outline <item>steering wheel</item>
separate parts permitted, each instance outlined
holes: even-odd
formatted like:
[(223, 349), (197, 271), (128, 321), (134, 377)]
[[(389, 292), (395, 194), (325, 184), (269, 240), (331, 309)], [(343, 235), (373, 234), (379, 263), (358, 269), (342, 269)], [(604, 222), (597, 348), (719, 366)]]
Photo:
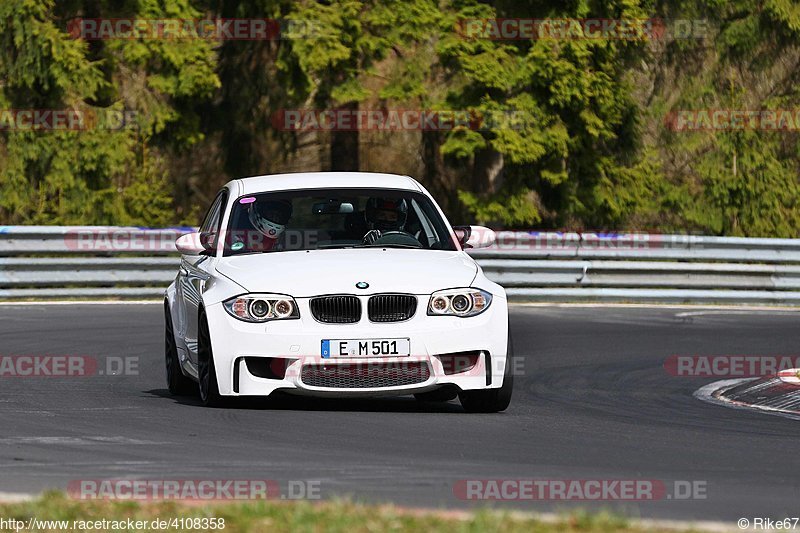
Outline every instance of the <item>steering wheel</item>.
[(363, 236), (362, 243), (368, 245), (379, 245), (384, 244), (388, 245), (392, 244), (422, 248), (422, 244), (409, 232), (398, 230), (383, 232), (379, 230), (370, 230)]

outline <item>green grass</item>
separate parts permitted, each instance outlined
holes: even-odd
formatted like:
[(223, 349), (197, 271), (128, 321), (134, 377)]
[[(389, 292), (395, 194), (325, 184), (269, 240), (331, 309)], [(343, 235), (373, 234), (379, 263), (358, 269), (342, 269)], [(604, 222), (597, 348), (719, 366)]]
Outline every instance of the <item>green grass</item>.
[[(69, 520), (71, 529), (73, 520), (146, 520), (180, 518), (221, 518), (225, 520), (225, 532), (363, 532), (456, 532), (460, 533), (509, 532), (631, 532), (660, 531), (651, 527), (637, 526), (611, 514), (576, 513), (565, 515), (556, 522), (545, 522), (526, 515), (485, 510), (476, 512), (416, 511), (390, 506), (369, 505), (343, 501), (305, 502), (280, 502), (264, 501), (248, 503), (195, 504), (165, 502), (82, 501), (71, 499), (61, 493), (52, 492), (30, 502), (0, 504), (0, 518), (26, 521), (32, 517), (42, 520)], [(148, 528), (139, 531), (153, 531)]]

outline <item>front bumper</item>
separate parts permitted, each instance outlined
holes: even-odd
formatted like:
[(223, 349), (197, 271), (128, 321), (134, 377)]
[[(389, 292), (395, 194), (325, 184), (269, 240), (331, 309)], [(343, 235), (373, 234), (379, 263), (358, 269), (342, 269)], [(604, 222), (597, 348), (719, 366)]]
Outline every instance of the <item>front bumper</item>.
[[(296, 299), (301, 319), (275, 321), (259, 324), (243, 322), (230, 316), (220, 304), (211, 305), (206, 310), (220, 394), (226, 396), (267, 396), (276, 390), (312, 396), (354, 396), (404, 395), (434, 390), (443, 386), (454, 386), (461, 390), (497, 388), (502, 385), (507, 352), (508, 322), (507, 301), (495, 295), (491, 307), (478, 316), (466, 318), (435, 316), (427, 316), (425, 309), (429, 296), (417, 295), (420, 303), (415, 315), (407, 321), (395, 323), (370, 323), (366, 317), (356, 324), (325, 324), (317, 322), (311, 315), (308, 298)], [(376, 357), (322, 358), (321, 353), (322, 339), (386, 339), (410, 338), (411, 355), (406, 357)], [(273, 377), (260, 377), (251, 372), (246, 361), (255, 358), (268, 358), (280, 360), (280, 366), (286, 372)], [(310, 369), (302, 370), (307, 366), (315, 366), (340, 376), (349, 371), (349, 381), (338, 381), (335, 386), (319, 386), (320, 380), (309, 379)], [(465, 352), (480, 352), (474, 367), (454, 373), (450, 360), (441, 355)], [(370, 368), (384, 375), (403, 375), (411, 379), (377, 381), (377, 386), (349, 385), (360, 376), (375, 376)], [(364, 296), (362, 304), (365, 309), (368, 296)]]

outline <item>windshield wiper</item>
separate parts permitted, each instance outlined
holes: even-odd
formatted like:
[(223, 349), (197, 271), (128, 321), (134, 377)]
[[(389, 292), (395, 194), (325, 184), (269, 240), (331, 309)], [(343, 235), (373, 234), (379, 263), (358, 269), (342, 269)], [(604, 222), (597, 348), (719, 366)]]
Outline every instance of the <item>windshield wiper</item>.
[(420, 245), (419, 246), (413, 245), (409, 245), (393, 243), (394, 244), (363, 244), (355, 246), (357, 248), (391, 248), (414, 249), (420, 249), (424, 248)]
[(340, 244), (330, 244), (326, 245), (319, 245), (314, 249), (347, 249), (356, 247), (356, 245), (352, 244), (346, 244), (348, 245)]

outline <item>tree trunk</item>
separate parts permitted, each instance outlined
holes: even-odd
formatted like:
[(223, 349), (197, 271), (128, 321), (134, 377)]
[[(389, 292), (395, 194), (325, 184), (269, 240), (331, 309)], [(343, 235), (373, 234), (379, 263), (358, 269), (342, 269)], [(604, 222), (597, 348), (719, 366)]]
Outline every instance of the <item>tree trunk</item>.
[(425, 130), (421, 134), (421, 155), (423, 167), (420, 182), (430, 191), (447, 215), (452, 223), (459, 223), (463, 217), (464, 213), (458, 197), (458, 185), (457, 174), (452, 165), (447, 165), (440, 150), (442, 142), (442, 132)]
[(477, 151), (474, 157), (474, 162), (472, 180), (472, 191), (478, 194), (491, 194), (496, 192), (502, 184), (502, 171), (504, 167), (504, 162), (503, 155), (499, 152), (491, 148), (487, 148)]
[[(330, 158), (331, 171), (359, 171), (359, 132), (357, 127), (353, 127), (352, 131), (331, 131)], [(347, 104), (340, 109), (350, 112), (354, 119), (359, 106), (357, 102)]]

